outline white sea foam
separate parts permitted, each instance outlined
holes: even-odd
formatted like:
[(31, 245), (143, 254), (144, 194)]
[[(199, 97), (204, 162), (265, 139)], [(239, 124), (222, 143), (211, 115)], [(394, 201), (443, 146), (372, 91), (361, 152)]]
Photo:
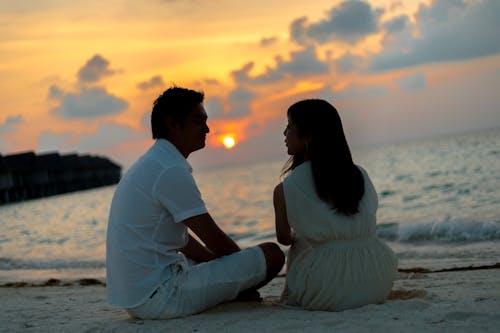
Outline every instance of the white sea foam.
[(500, 222), (496, 221), (470, 221), (458, 219), (450, 219), (442, 221), (427, 223), (406, 224), (402, 223), (382, 224), (378, 226), (377, 233), (380, 238), (403, 243), (412, 243), (425, 242), (440, 243), (463, 242), (476, 242), (500, 240)]

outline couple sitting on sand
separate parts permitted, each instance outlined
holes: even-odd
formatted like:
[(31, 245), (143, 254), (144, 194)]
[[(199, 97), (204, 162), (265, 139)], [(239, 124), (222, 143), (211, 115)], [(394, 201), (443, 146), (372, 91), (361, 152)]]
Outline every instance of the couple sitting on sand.
[[(133, 316), (145, 319), (162, 319), (179, 317), (198, 313), (227, 300), (260, 300), (258, 289), (273, 279), (282, 269), (286, 257), (276, 243), (264, 243), (243, 250), (212, 220), (191, 173), (192, 169), (186, 159), (191, 153), (204, 147), (206, 135), (209, 131), (202, 93), (179, 87), (171, 87), (154, 101), (151, 117), (152, 133), (155, 143), (125, 174), (118, 185), (112, 201), (107, 232), (107, 290), (109, 304), (124, 308)], [(314, 310), (338, 311), (384, 301), (391, 290), (397, 267), (397, 261), (392, 251), (376, 237), (377, 194), (365, 170), (353, 163), (340, 118), (335, 108), (324, 100), (302, 100), (288, 108), (288, 124), (284, 132), (288, 153), (291, 157), (284, 170), (286, 177), (274, 190), (277, 241), (291, 247), (288, 254), (286, 283), (282, 303)]]

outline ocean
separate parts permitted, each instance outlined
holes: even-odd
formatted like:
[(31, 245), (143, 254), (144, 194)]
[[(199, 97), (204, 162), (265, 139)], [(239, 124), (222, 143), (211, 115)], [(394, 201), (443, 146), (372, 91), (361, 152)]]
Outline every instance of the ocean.
[[(500, 128), (485, 131), (352, 149), (355, 162), (365, 168), (371, 177), (379, 195), (379, 208), (377, 218), (377, 234), (397, 253), (400, 268), (422, 268), (435, 269), (487, 265), (500, 262)], [(11, 282), (38, 282), (53, 278), (68, 280), (87, 278), (105, 279), (105, 242), (108, 211), (115, 186), (89, 190), (24, 202), (0, 206), (0, 284)], [(221, 227), (243, 247), (266, 241), (275, 241), (272, 190), (280, 180), (280, 171), (285, 161), (268, 161), (250, 165), (227, 167), (193, 172), (210, 213)]]

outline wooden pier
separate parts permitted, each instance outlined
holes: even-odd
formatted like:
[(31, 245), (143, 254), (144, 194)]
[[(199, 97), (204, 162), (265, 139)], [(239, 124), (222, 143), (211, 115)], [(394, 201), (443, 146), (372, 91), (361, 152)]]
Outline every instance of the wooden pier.
[(71, 154), (61, 155), (57, 152), (37, 155), (33, 152), (22, 153), (4, 156), (0, 155), (0, 205), (3, 204), (44, 197), (87, 189), (115, 184), (119, 182), (121, 175), (121, 167), (105, 157)]

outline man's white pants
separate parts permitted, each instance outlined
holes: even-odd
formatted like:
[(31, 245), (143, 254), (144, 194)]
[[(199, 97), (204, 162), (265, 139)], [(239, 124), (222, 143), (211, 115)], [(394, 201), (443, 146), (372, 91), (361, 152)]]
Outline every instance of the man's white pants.
[(140, 306), (127, 310), (132, 316), (144, 319), (164, 319), (180, 317), (198, 313), (225, 301), (233, 300), (241, 291), (251, 288), (264, 280), (266, 276), (266, 260), (261, 247), (255, 246), (212, 261), (194, 265), (190, 265), (187, 261), (171, 265), (171, 276), (161, 284), (159, 288), (153, 292), (148, 300)]

